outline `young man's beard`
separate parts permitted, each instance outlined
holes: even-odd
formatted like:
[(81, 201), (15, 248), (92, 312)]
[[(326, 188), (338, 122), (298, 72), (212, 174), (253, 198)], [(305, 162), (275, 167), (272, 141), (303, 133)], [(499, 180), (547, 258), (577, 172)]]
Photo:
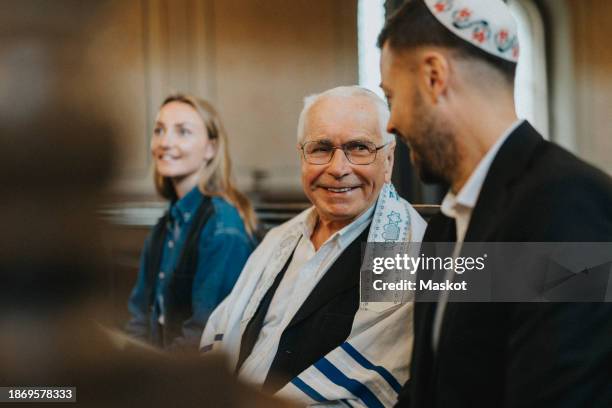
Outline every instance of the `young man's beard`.
[(452, 131), (446, 122), (434, 117), (434, 114), (425, 107), (418, 92), (415, 96), (415, 118), (414, 125), (408, 134), (412, 162), (417, 170), (422, 181), (426, 183), (438, 183), (450, 185), (457, 168), (458, 154), (456, 141)]

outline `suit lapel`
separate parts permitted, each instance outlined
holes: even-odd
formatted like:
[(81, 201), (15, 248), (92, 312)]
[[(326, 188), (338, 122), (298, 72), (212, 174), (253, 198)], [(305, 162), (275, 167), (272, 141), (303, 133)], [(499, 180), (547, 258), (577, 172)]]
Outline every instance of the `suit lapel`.
[(339, 294), (346, 291), (358, 287), (362, 259), (361, 252), (361, 244), (366, 242), (368, 234), (369, 228), (366, 228), (343, 252), (324, 275), (312, 291), (287, 327), (286, 330), (299, 323)]
[[(543, 143), (543, 139), (531, 125), (525, 121), (511, 133), (496, 155), (486, 176), (470, 221), (464, 240), (466, 242), (484, 242), (494, 240), (495, 227), (499, 222), (499, 217), (503, 215), (504, 204), (511, 198), (511, 186), (513, 181), (525, 172), (537, 148)], [(431, 304), (429, 310), (422, 312), (422, 318), (427, 321), (422, 323), (423, 337), (421, 344), (425, 351), (433, 356), (431, 349), (431, 338), (435, 314), (436, 304)], [(429, 226), (426, 235), (427, 239), (439, 242), (448, 242), (442, 238), (448, 238), (449, 224), (452, 220), (440, 214), (436, 224), (429, 235)], [(456, 321), (455, 312), (457, 312), (456, 304), (450, 301), (447, 305), (442, 319), (438, 349), (442, 350), (441, 346), (452, 322)], [(434, 357), (432, 374), (435, 376), (438, 359)]]
[(543, 143), (543, 139), (529, 123), (526, 121), (516, 128), (501, 147), (493, 161), (485, 179), (470, 221), (464, 241), (469, 242), (481, 242), (490, 240), (491, 227), (496, 225), (501, 213), (500, 208), (510, 197), (509, 184), (525, 171), (536, 149)]

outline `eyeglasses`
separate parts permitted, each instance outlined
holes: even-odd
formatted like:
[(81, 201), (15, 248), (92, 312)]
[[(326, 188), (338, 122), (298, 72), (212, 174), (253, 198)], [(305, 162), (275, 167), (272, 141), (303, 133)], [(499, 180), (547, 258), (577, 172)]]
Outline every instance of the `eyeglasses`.
[(339, 146), (333, 146), (330, 142), (324, 141), (310, 141), (303, 144), (301, 147), (305, 161), (310, 164), (320, 165), (330, 163), (332, 159), (336, 149), (342, 150), (350, 163), (357, 165), (367, 165), (374, 162), (378, 151), (390, 143), (387, 143), (381, 146), (376, 146), (374, 143), (366, 141), (351, 141)]

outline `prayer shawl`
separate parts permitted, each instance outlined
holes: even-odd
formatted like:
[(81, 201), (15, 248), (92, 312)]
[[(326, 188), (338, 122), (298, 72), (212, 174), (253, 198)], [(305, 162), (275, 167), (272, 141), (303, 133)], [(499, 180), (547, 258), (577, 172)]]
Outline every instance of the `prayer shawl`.
[[(403, 383), (408, 380), (412, 341), (412, 302), (403, 303), (401, 299), (395, 302), (383, 303), (362, 303), (355, 316), (350, 334), (347, 340), (297, 376), (275, 395), (306, 405), (385, 407), (393, 406)], [(308, 214), (308, 209), (288, 222), (271, 230), (249, 259), (233, 291), (212, 314), (204, 331), (200, 348), (201, 352), (219, 351), (228, 355), (231, 370), (235, 369), (240, 349), (240, 343), (245, 329), (265, 294), (295, 248), (302, 233), (299, 227)], [(400, 197), (391, 184), (386, 184), (379, 195), (368, 235), (368, 242), (420, 242), (427, 224), (408, 202)], [(419, 250), (412, 245), (410, 251)]]

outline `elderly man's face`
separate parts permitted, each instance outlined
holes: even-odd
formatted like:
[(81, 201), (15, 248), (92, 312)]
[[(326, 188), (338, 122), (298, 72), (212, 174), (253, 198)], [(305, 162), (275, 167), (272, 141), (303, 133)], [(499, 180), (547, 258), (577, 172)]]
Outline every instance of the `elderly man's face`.
[[(304, 191), (315, 207), (320, 218), (325, 221), (341, 221), (350, 222), (370, 207), (376, 200), (381, 189), (385, 182), (390, 182), (393, 163), (394, 142), (377, 152), (375, 161), (370, 164), (362, 165), (351, 164), (341, 149), (336, 149), (329, 164), (308, 164), (302, 155), (302, 180)], [(384, 144), (380, 131), (376, 108), (373, 102), (365, 97), (328, 97), (318, 101), (311, 107), (306, 122), (304, 143), (311, 141), (325, 141), (337, 146), (353, 141), (367, 141), (379, 146)]]

